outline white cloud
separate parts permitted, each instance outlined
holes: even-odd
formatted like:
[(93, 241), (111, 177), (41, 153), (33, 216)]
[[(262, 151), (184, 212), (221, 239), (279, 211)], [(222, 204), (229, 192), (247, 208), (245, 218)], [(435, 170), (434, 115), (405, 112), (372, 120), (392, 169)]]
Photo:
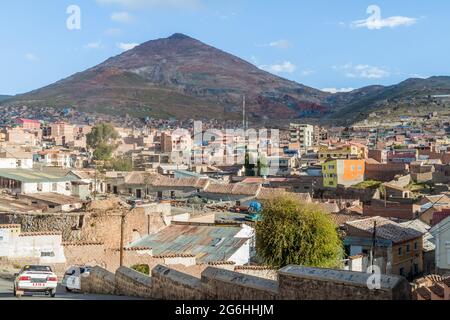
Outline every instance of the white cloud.
[(119, 5), (124, 7), (133, 8), (142, 8), (146, 7), (150, 8), (159, 7), (165, 7), (181, 9), (187, 9), (198, 8), (200, 5), (200, 0), (96, 0), (97, 3), (107, 5)]
[(127, 51), (132, 49), (139, 45), (138, 43), (119, 43), (118, 42), (117, 47), (124, 51)]
[(279, 39), (281, 40), (274, 41), (268, 44), (268, 46), (273, 47), (280, 49), (289, 49), (292, 45), (289, 41), (284, 39)]
[(25, 53), (25, 59), (27, 59), (29, 61), (36, 62), (40, 60), (35, 54), (31, 53), (27, 53), (26, 55)]
[(348, 87), (350, 88), (325, 88), (321, 89), (322, 91), (332, 93), (332, 94), (339, 93), (351, 92), (352, 91), (356, 89), (354, 88)]
[(389, 77), (391, 73), (387, 68), (383, 67), (374, 66), (363, 64), (354, 65), (351, 63), (341, 66), (334, 66), (333, 69), (337, 70), (341, 70), (345, 72), (345, 76), (349, 78), (358, 78), (375, 79), (379, 79)]
[(284, 62), (277, 64), (270, 65), (266, 65), (260, 66), (260, 69), (262, 69), (272, 73), (291, 73), (295, 72), (296, 68), (296, 66), (292, 63), (288, 61), (284, 61)]
[(102, 45), (100, 41), (98, 42), (92, 42), (85, 45), (84, 46), (85, 49), (98, 49), (102, 48)]
[(113, 12), (110, 17), (112, 21), (122, 23), (129, 23), (134, 21), (134, 17), (130, 14), (127, 12)]
[(400, 26), (410, 26), (417, 23), (418, 19), (410, 17), (402, 16), (393, 16), (386, 18), (382, 18), (381, 13), (381, 7), (374, 5), (372, 5), (367, 8), (367, 13), (372, 15), (369, 18), (360, 20), (353, 21), (351, 24), (351, 28), (366, 28), (370, 30), (378, 30), (384, 28), (394, 28)]

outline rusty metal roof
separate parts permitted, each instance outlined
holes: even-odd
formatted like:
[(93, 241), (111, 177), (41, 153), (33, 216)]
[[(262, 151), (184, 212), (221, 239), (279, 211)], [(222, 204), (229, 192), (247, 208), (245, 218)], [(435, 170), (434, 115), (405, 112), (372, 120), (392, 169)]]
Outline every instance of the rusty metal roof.
[(246, 238), (234, 238), (243, 228), (234, 226), (229, 227), (221, 226), (203, 226), (181, 225), (172, 225), (153, 235), (150, 235), (131, 244), (127, 247), (149, 247), (153, 249), (153, 254), (157, 256), (170, 255), (170, 254), (177, 255), (184, 254), (193, 255), (197, 258), (197, 263), (205, 263), (228, 260), (248, 239)]

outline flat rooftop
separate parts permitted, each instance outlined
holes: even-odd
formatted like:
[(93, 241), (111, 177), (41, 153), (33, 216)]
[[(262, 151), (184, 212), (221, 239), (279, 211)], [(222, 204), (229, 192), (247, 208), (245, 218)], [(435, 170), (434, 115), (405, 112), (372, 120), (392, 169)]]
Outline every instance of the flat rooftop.
[(26, 183), (31, 183), (54, 182), (67, 182), (79, 180), (79, 179), (73, 176), (63, 176), (50, 173), (47, 173), (35, 170), (27, 169), (0, 169), (0, 178), (4, 178), (6, 179), (18, 181)]

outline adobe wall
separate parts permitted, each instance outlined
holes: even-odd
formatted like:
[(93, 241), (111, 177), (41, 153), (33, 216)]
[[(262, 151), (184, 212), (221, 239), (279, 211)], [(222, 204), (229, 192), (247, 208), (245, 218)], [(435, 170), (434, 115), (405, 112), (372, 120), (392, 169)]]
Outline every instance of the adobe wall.
[(202, 274), (201, 282), (207, 299), (212, 300), (275, 300), (278, 294), (276, 281), (269, 280), (216, 268), (209, 267)]
[[(11, 214), (13, 213), (0, 214), (0, 224), (20, 224), (23, 232), (40, 232), (45, 231), (58, 232), (62, 233), (63, 241), (68, 242), (101, 242), (108, 248), (120, 248), (121, 212), (120, 210), (99, 211), (80, 213), (65, 213), (23, 214)], [(147, 214), (143, 208), (138, 208), (129, 212), (126, 216), (124, 238), (125, 244), (149, 234), (157, 232), (166, 227), (162, 214)]]
[(101, 268), (95, 268), (89, 277), (82, 278), (82, 291), (94, 293), (119, 294), (150, 299), (173, 300), (332, 300), (411, 300), (411, 286), (405, 278), (397, 276), (380, 275), (380, 290), (371, 290), (367, 285), (367, 279), (372, 276), (366, 273), (296, 266), (289, 266), (282, 269), (278, 272), (278, 281), (269, 280), (227, 270), (209, 267), (202, 273), (201, 279), (172, 269), (166, 266), (159, 265), (152, 270), (152, 276), (148, 277), (133, 270), (123, 267), (117, 270), (115, 275)]
[(407, 171), (407, 166), (404, 164), (398, 163), (378, 164), (366, 163), (365, 172), (365, 180), (374, 180), (378, 181), (387, 182), (391, 181), (398, 175), (404, 175)]
[(285, 300), (398, 300), (411, 300), (411, 288), (407, 280), (402, 277), (382, 275), (380, 281), (381, 289), (377, 290), (370, 290), (367, 285), (367, 279), (372, 275), (365, 273), (324, 269), (312, 268), (297, 266), (289, 266), (279, 270), (279, 285), (280, 299)]
[(97, 266), (92, 269), (88, 277), (81, 277), (81, 291), (84, 293), (90, 293), (99, 294), (112, 295), (116, 294), (116, 283), (115, 285), (116, 278), (114, 274), (102, 268)]
[(203, 290), (201, 280), (193, 276), (176, 271), (165, 266), (160, 265), (152, 270), (153, 292), (153, 299), (170, 300), (204, 300), (206, 296)]
[(145, 299), (151, 299), (155, 296), (152, 292), (152, 283), (153, 279), (143, 274), (131, 269), (125, 267), (121, 267), (116, 271), (115, 275), (115, 279), (116, 293), (127, 296), (144, 298)]

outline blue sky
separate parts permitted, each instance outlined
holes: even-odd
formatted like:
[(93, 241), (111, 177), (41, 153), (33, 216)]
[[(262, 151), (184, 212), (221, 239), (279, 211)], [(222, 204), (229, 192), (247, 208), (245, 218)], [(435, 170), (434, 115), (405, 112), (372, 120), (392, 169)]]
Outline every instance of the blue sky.
[[(16, 0), (2, 2), (0, 9), (0, 32), (2, 43), (0, 54), (0, 94), (15, 94), (29, 91), (49, 84), (95, 65), (135, 44), (181, 32), (236, 55), (278, 75), (319, 89), (346, 90), (372, 84), (394, 84), (410, 77), (424, 77), (450, 74), (448, 35), (450, 31), (450, 2), (446, 0), (423, 1), (419, 0), (348, 0), (344, 1), (326, 0), (147, 0)], [(70, 30), (65, 26), (69, 15), (66, 11), (70, 5), (77, 5), (81, 11), (81, 29)]]

